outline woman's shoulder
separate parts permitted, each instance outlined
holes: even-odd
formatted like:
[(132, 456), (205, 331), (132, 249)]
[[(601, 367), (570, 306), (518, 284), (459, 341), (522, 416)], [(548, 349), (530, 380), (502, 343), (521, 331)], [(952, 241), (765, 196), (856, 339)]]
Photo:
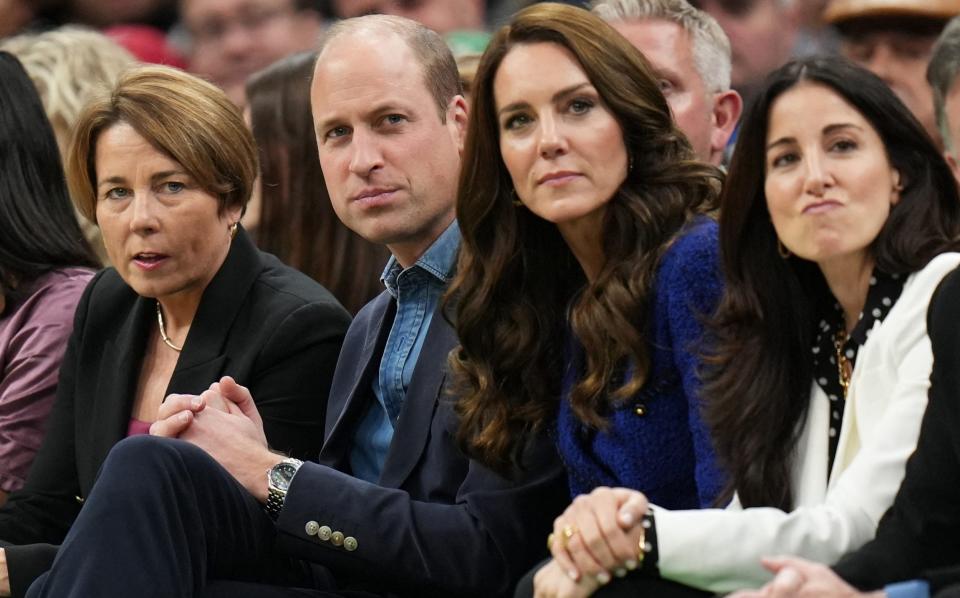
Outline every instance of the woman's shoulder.
[(85, 287), (96, 274), (98, 271), (91, 268), (83, 267), (65, 267), (52, 270), (44, 274), (41, 278), (47, 284), (62, 286), (74, 287), (78, 286)]
[(690, 221), (677, 235), (664, 253), (658, 268), (657, 285), (665, 291), (673, 287), (685, 288), (705, 285), (714, 286), (719, 285), (719, 259), (718, 226), (716, 221), (706, 216), (700, 216)]
[(33, 281), (29, 292), (30, 296), (48, 302), (61, 300), (70, 301), (74, 304), (78, 301), (85, 288), (96, 273), (93, 269), (79, 267), (68, 267), (54, 269), (46, 272)]
[(932, 297), (944, 279), (960, 265), (960, 253), (949, 252), (938, 255), (927, 263), (924, 267), (908, 276), (903, 285), (902, 291), (886, 318), (882, 321), (881, 328), (887, 332), (884, 337), (891, 346), (899, 346), (917, 341), (918, 335), (926, 335), (926, 321)]
[(256, 292), (276, 307), (287, 306), (291, 309), (296, 309), (303, 306), (310, 305), (320, 306), (332, 312), (340, 312), (349, 319), (349, 315), (336, 298), (321, 284), (299, 271), (282, 263), (279, 259), (268, 253), (260, 252), (263, 266), (255, 282)]
[(716, 221), (706, 216), (699, 216), (687, 223), (677, 234), (665, 252), (661, 261), (661, 267), (680, 266), (691, 264), (701, 264), (705, 262), (711, 267), (715, 267), (719, 250), (718, 239), (718, 225)]
[(919, 292), (926, 293), (939, 285), (943, 279), (960, 265), (960, 252), (947, 252), (936, 256), (927, 263), (924, 267), (910, 275), (904, 285), (904, 293), (911, 292)]

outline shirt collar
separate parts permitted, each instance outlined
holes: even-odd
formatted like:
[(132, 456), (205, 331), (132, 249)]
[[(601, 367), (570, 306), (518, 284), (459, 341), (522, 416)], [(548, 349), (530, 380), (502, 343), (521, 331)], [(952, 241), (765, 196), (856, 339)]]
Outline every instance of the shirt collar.
[[(430, 274), (442, 285), (447, 285), (452, 278), (455, 270), (460, 240), (460, 235), (458, 223), (455, 219), (408, 270), (418, 268)], [(381, 280), (391, 295), (397, 298), (397, 279), (404, 270), (395, 257), (391, 255), (381, 276)]]

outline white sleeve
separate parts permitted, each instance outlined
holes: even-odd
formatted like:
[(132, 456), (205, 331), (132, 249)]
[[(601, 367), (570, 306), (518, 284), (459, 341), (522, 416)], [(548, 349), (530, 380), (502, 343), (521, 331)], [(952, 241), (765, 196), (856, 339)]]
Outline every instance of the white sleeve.
[[(764, 584), (772, 577), (760, 564), (760, 557), (785, 554), (830, 564), (873, 538), (880, 518), (893, 501), (903, 477), (906, 461), (915, 449), (921, 421), (926, 406), (932, 355), (926, 328), (926, 313), (930, 298), (940, 279), (957, 265), (960, 255), (947, 253), (930, 263), (903, 294), (886, 320), (891, 326), (882, 334), (875, 328), (870, 360), (861, 352), (847, 405), (840, 442), (847, 450), (838, 450), (834, 474), (821, 503), (808, 502), (789, 513), (773, 508), (741, 508), (736, 498), (727, 509), (671, 511), (655, 507), (660, 574), (665, 578), (714, 592), (726, 592)], [(826, 459), (826, 453), (802, 456), (798, 458)], [(793, 483), (801, 486), (805, 480), (802, 474)], [(826, 429), (803, 432), (827, 434)], [(824, 473), (824, 467), (807, 468)]]

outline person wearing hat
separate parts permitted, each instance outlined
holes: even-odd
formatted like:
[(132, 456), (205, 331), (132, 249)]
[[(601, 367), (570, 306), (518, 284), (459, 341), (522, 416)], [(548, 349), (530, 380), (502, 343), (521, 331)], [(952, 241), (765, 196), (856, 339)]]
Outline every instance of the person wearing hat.
[(836, 27), (841, 35), (841, 53), (881, 77), (894, 91), (938, 143), (942, 143), (934, 114), (932, 91), (924, 76), (938, 36), (950, 18), (960, 13), (960, 0), (831, 0), (826, 7), (823, 16), (825, 22)]

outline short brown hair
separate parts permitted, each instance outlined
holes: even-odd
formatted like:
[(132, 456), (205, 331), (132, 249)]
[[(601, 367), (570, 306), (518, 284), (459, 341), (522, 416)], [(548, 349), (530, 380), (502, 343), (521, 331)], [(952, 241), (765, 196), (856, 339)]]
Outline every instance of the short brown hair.
[(217, 198), (221, 212), (233, 207), (246, 208), (257, 172), (256, 146), (239, 110), (221, 90), (209, 83), (175, 68), (160, 66), (143, 66), (128, 71), (122, 75), (108, 95), (92, 101), (81, 113), (67, 154), (66, 167), (68, 185), (79, 212), (95, 223), (97, 200), (95, 158), (97, 139), (103, 131), (121, 122), (131, 126), (154, 147), (179, 163), (203, 190)]

